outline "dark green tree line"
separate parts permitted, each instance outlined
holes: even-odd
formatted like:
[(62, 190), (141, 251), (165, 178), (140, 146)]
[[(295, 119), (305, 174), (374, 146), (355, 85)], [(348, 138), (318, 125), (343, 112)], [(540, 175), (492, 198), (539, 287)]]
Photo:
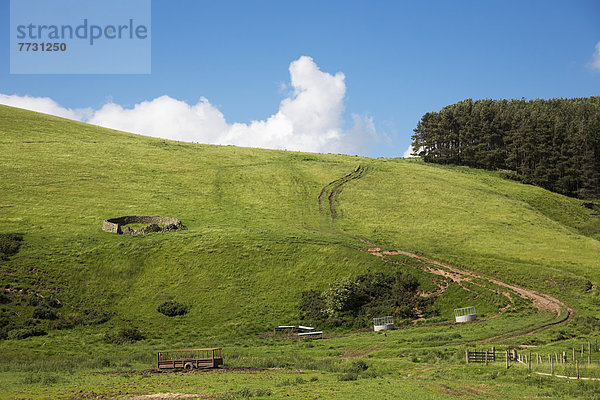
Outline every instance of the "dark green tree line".
[(541, 100), (476, 100), (468, 99), (445, 107), (438, 112), (425, 113), (417, 125), (412, 136), (414, 153), (428, 162), (462, 165), (478, 168), (507, 170), (512, 177), (559, 193), (582, 198), (597, 198), (600, 194), (600, 97)]

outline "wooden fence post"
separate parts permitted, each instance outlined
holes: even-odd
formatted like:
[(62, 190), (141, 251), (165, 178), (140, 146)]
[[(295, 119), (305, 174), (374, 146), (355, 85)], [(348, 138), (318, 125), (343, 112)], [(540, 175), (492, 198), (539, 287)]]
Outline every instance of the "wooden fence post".
[(528, 358), (528, 370), (531, 371), (531, 353), (530, 351)]
[(580, 379), (579, 368), (579, 362), (577, 359), (576, 363), (577, 379)]
[(485, 355), (485, 364), (487, 367), (488, 363), (488, 350), (486, 350)]
[(554, 375), (554, 360), (551, 358), (550, 357), (551, 363), (550, 361), (551, 367), (551, 374)]
[(466, 363), (469, 364), (469, 352), (470, 351), (466, 350)]
[(506, 369), (510, 368), (509, 367), (509, 353), (508, 349), (506, 350), (505, 351), (505, 355)]

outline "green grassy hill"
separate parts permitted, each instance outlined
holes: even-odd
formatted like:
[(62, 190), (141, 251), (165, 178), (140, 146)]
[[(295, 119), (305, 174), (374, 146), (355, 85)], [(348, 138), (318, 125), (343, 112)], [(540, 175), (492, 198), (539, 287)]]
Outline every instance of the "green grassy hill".
[[(103, 310), (114, 314), (108, 323), (52, 332), (48, 337), (3, 341), (0, 346), (15, 359), (24, 346), (34, 352), (41, 343), (57, 346), (54, 354), (92, 344), (102, 352), (113, 351), (102, 342), (105, 331), (130, 324), (139, 327), (147, 338), (145, 350), (202, 342), (207, 344), (232, 343), (272, 329), (275, 324), (297, 323), (300, 292), (309, 289), (324, 290), (331, 281), (370, 272), (402, 268), (416, 275), (424, 286), (431, 285), (432, 277), (422, 271), (407, 257), (388, 262), (363, 251), (370, 247), (408, 251), (556, 296), (586, 318), (599, 318), (600, 248), (597, 212), (574, 199), (504, 179), (494, 172), (426, 164), (418, 160), (369, 158), (180, 143), (119, 132), (0, 105), (0, 233), (23, 233), (23, 242), (17, 254), (1, 262), (1, 285), (22, 297), (29, 293), (54, 296), (65, 304), (63, 312), (73, 314), (81, 310)], [(126, 215), (157, 215), (179, 217), (187, 229), (182, 231), (131, 236), (102, 232), (102, 220)], [(453, 307), (476, 304), (488, 317), (498, 312), (500, 296), (454, 285), (439, 298), (437, 306), (442, 312), (435, 322), (450, 321)], [(491, 336), (508, 326), (526, 327), (555, 317), (530, 310), (501, 317), (462, 336), (475, 340)], [(157, 313), (157, 306), (170, 299), (191, 305), (188, 315), (172, 318)], [(319, 205), (322, 188), (331, 194), (332, 183), (362, 166), (366, 170), (356, 179), (349, 179), (331, 196), (335, 219), (327, 198)], [(31, 309), (15, 300), (11, 306), (24, 321)]]

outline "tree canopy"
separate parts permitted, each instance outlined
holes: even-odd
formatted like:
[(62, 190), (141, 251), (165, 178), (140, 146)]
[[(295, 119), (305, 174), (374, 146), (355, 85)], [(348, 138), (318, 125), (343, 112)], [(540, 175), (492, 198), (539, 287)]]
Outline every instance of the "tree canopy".
[(600, 97), (537, 100), (477, 100), (467, 99), (445, 107), (438, 112), (429, 112), (422, 116), (412, 136), (414, 153), (428, 162), (462, 165), (478, 168), (506, 170), (511, 177), (566, 195), (583, 198), (597, 198), (600, 193)]

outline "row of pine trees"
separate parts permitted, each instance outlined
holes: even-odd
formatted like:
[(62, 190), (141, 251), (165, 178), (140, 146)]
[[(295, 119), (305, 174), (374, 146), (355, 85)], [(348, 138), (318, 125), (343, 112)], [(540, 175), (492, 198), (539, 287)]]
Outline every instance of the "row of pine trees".
[(426, 113), (418, 123), (412, 138), (414, 154), (419, 155), (427, 162), (462, 165), (478, 168), (506, 170), (520, 180), (560, 193), (581, 198), (598, 198), (600, 193), (600, 97), (538, 100), (476, 100), (468, 99), (445, 107), (438, 112)]

